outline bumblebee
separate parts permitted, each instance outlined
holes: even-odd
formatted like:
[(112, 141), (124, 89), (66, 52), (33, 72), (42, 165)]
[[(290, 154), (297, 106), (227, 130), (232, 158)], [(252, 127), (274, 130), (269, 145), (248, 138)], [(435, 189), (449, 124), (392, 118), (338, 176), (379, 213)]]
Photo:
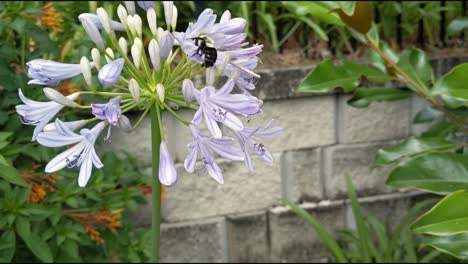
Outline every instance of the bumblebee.
[(197, 54), (201, 56), (203, 61), (202, 65), (208, 68), (208, 67), (212, 67), (215, 63), (217, 59), (217, 52), (216, 48), (214, 48), (213, 44), (209, 41), (208, 37), (204, 36), (206, 37), (199, 37), (193, 38), (194, 42), (194, 43), (198, 48), (196, 51), (194, 55)]

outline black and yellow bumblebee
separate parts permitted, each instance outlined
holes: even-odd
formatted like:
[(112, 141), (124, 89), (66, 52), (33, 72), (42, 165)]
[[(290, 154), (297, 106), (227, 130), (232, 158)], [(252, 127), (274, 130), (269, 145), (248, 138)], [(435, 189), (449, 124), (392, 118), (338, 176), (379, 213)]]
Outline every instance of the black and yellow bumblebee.
[(195, 53), (194, 55), (197, 54), (201, 56), (203, 61), (202, 65), (208, 68), (208, 67), (212, 67), (215, 63), (217, 59), (217, 51), (213, 44), (209, 39), (208, 37), (204, 36), (203, 37), (199, 37), (193, 38), (194, 42), (194, 43), (198, 48)]

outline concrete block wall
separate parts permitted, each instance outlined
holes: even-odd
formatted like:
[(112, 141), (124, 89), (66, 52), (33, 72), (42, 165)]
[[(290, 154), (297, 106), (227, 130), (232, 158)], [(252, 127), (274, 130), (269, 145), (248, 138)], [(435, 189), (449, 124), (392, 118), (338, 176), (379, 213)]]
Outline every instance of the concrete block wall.
[[(252, 118), (247, 124), (252, 127), (265, 124), (272, 119), (285, 130), (277, 139), (262, 142), (273, 153), (274, 163), (267, 163), (253, 155), (254, 172), (250, 173), (243, 162), (235, 162), (219, 159), (218, 163), (224, 172), (225, 184), (219, 185), (201, 170), (195, 174), (188, 174), (183, 167), (187, 144), (190, 140), (190, 134), (185, 126), (169, 115), (163, 115), (167, 143), (176, 160), (179, 179), (175, 186), (167, 189), (167, 198), (163, 204), (162, 215), (164, 223), (162, 228), (161, 261), (168, 262), (315, 262), (330, 260), (330, 255), (313, 230), (300, 218), (279, 203), (279, 198), (287, 198), (298, 203), (317, 218), (331, 231), (342, 227), (353, 227), (354, 223), (347, 197), (344, 178), (346, 174), (351, 177), (362, 202), (364, 210), (372, 213), (390, 225), (399, 219), (421, 194), (417, 192), (405, 192), (386, 187), (385, 182), (390, 168), (370, 168), (378, 148), (424, 131), (425, 127), (413, 125), (412, 120), (417, 111), (425, 106), (425, 102), (417, 98), (412, 98), (395, 102), (371, 104), (369, 108), (359, 109), (351, 107), (345, 103), (351, 95), (338, 92), (323, 95), (297, 94), (294, 91), (300, 81), (313, 67), (306, 66), (275, 70), (261, 70), (256, 92), (257, 96), (264, 101), (264, 114)], [(111, 151), (127, 151), (142, 161), (147, 175), (151, 175), (150, 123), (147, 118), (137, 130), (129, 134), (113, 131), (112, 140), (114, 144), (104, 144), (103, 149)], [(431, 59), (436, 75), (440, 76), (468, 58), (448, 57)], [(144, 206), (134, 213), (134, 220), (141, 225), (150, 225), (151, 206)], [(180, 114), (190, 120), (193, 112), (180, 109)], [(139, 116), (130, 115), (133, 124)]]

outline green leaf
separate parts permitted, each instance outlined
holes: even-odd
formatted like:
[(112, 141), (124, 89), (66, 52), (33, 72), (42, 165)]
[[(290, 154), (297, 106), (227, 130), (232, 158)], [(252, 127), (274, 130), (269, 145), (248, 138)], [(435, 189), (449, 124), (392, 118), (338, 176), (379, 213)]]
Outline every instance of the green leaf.
[(345, 62), (334, 64), (328, 59), (318, 64), (304, 79), (299, 85), (297, 89), (298, 92), (309, 92), (320, 93), (333, 91), (334, 89), (339, 87), (344, 89), (345, 93), (354, 90), (360, 83), (361, 76), (364, 76), (371, 81), (383, 81), (388, 79), (387, 75), (376, 69), (363, 65)]
[(444, 116), (444, 113), (439, 110), (433, 106), (429, 106), (427, 107), (426, 107), (417, 113), (413, 121), (414, 123), (418, 124), (422, 123), (431, 122), (436, 119)]
[(329, 12), (329, 8), (322, 3), (318, 2), (296, 1), (281, 1), (282, 5), (284, 6), (299, 19), (300, 18), (309, 15), (314, 18), (321, 22), (328, 24), (339, 25), (344, 25), (338, 16), (338, 15)]
[(466, 86), (466, 77), (468, 73), (468, 63), (463, 63), (455, 67), (450, 71), (439, 79), (434, 85), (432, 93), (434, 95), (448, 94), (448, 95), (460, 100), (467, 101), (468, 99), (468, 89)]
[(417, 219), (411, 226), (411, 228), (414, 232), (430, 234), (440, 236), (454, 235), (456, 234), (468, 232), (468, 210), (466, 210), (466, 205), (468, 202), (468, 192), (464, 190), (459, 190), (448, 195), (441, 200), (430, 210)]
[(18, 234), (25, 243), (26, 245), (31, 251), (34, 255), (44, 262), (52, 262), (53, 258), (49, 247), (46, 242), (43, 241), (37, 234), (31, 233), (31, 228), (30, 223), (27, 218), (22, 217), (18, 217), (15, 224), (16, 224), (15, 229)]
[(7, 262), (11, 262), (15, 254), (16, 248), (16, 235), (14, 231), (12, 230), (7, 230), (1, 235), (0, 240), (1, 241), (0, 248), (0, 260)]
[[(370, 48), (369, 47), (368, 54), (369, 60), (375, 67), (383, 72), (387, 72), (388, 74), (393, 76), (393, 70), (390, 69), (388, 65), (385, 61), (374, 49)], [(397, 63), (399, 59), (399, 55), (395, 53), (386, 42), (380, 40), (379, 45), (379, 47), (382, 51), (392, 62)]]
[(451, 36), (456, 34), (466, 29), (468, 29), (468, 17), (458, 17), (460, 18), (455, 18), (455, 19), (451, 21), (447, 28), (447, 32), (449, 36)]
[(354, 107), (360, 108), (364, 108), (369, 106), (372, 102), (393, 101), (404, 99), (410, 97), (412, 94), (412, 92), (404, 90), (392, 88), (385, 88), (381, 87), (373, 88), (369, 88), (358, 88), (351, 99), (348, 100), (347, 103)]
[(449, 122), (439, 122), (426, 131), (420, 136), (425, 137), (438, 137), (445, 138), (457, 130), (457, 128), (453, 123)]
[(423, 246), (431, 246), (442, 252), (449, 254), (459, 259), (468, 259), (468, 233), (459, 234), (450, 236), (436, 236), (432, 237), (429, 241), (421, 245)]
[(401, 54), (397, 65), (400, 66), (403, 71), (406, 75), (417, 83), (421, 86), (428, 88), (428, 82), (433, 81), (434, 77), (433, 76), (433, 72), (432, 67), (423, 51), (419, 49), (411, 49), (407, 50), (404, 50)]
[(448, 150), (457, 146), (456, 144), (439, 137), (415, 137), (413, 136), (395, 145), (387, 146), (381, 149), (377, 153), (375, 163), (377, 165), (389, 165), (396, 162), (404, 157), (408, 157), (423, 153), (425, 152), (434, 151)]
[(461, 189), (468, 188), (468, 160), (466, 156), (456, 153), (444, 152), (442, 153), (429, 153), (403, 162), (396, 167), (390, 174), (387, 180), (388, 185), (399, 188), (405, 187), (411, 187), (439, 194), (446, 194)]
[(6, 165), (0, 163), (0, 177), (9, 182), (13, 184), (14, 184), (26, 187), (28, 186), (20, 176), (18, 172), (14, 167)]
[(363, 257), (363, 262), (371, 262), (370, 255), (369, 255), (371, 247), (366, 243), (371, 240), (364, 220), (356, 193), (349, 176), (345, 177), (349, 197), (353, 213), (359, 236), (361, 256)]
[(282, 200), (280, 201), (290, 207), (292, 211), (305, 220), (317, 233), (320, 238), (326, 245), (330, 250), (335, 257), (338, 263), (346, 263), (348, 262), (341, 248), (333, 238), (319, 222), (306, 211), (292, 202), (283, 198)]
[(12, 135), (14, 134), (11, 132), (0, 132), (0, 142), (5, 141), (7, 141), (7, 138)]

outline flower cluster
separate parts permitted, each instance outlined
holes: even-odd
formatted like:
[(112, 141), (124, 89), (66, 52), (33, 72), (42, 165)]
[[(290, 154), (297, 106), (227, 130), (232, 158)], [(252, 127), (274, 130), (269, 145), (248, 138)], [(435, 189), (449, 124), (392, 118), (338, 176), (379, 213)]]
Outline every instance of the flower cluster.
[[(196, 22), (190, 23), (185, 32), (175, 32), (178, 12), (172, 1), (163, 1), (165, 28), (157, 24), (155, 1), (137, 1), (138, 6), (146, 11), (146, 19), (139, 16), (134, 2), (126, 1), (116, 9), (119, 21), (112, 21), (103, 8), (98, 8), (96, 14), (82, 13), (78, 18), (89, 37), (97, 46), (91, 50), (90, 58), (84, 56), (78, 64), (61, 63), (42, 59), (36, 59), (28, 62), (29, 84), (34, 84), (50, 86), (76, 76), (82, 76), (89, 90), (74, 92), (65, 96), (57, 90), (49, 87), (43, 89), (45, 96), (51, 100), (43, 103), (29, 99), (19, 89), (19, 96), (23, 103), (15, 107), (24, 124), (36, 126), (31, 140), (48, 147), (70, 146), (46, 165), (45, 171), (51, 173), (66, 167), (80, 167), (78, 185), (84, 187), (91, 176), (93, 167), (100, 168), (104, 166), (95, 150), (95, 142), (106, 128), (105, 141), (111, 137), (111, 129), (121, 129), (128, 132), (136, 128), (149, 111), (157, 115), (161, 139), (160, 152), (159, 181), (166, 186), (173, 186), (177, 181), (177, 173), (172, 156), (165, 141), (161, 112), (166, 110), (186, 125), (194, 139), (187, 145), (188, 153), (184, 163), (186, 171), (193, 173), (200, 168), (196, 165), (199, 160), (209, 176), (220, 183), (224, 182), (222, 171), (216, 162), (215, 153), (224, 158), (237, 161), (244, 161), (249, 169), (253, 170), (250, 154), (256, 155), (267, 161), (272, 162), (272, 155), (258, 139), (271, 138), (281, 133), (281, 127), (273, 127), (272, 122), (260, 128), (245, 127), (240, 117), (249, 117), (261, 114), (263, 102), (250, 93), (255, 87), (255, 80), (260, 76), (253, 72), (259, 62), (258, 54), (262, 51), (262, 45), (248, 45), (245, 32), (246, 20), (241, 18), (232, 18), (229, 11), (224, 12), (219, 20), (210, 8), (203, 11)], [(51, 120), (65, 107), (89, 110), (95, 117), (78, 121)], [(77, 100), (86, 93), (109, 98), (105, 101), (83, 106)], [(175, 111), (179, 107), (195, 110), (192, 120), (186, 120)], [(133, 125), (124, 114), (131, 110), (142, 110), (142, 115)], [(205, 85), (197, 85), (192, 81), (199, 74), (205, 72)], [(219, 125), (226, 127), (235, 138), (227, 137)], [(227, 81), (218, 86), (218, 81), (223, 75)], [(205, 124), (209, 134), (200, 132)], [(143, 30), (144, 19), (150, 30)], [(240, 147), (234, 146), (236, 138)]]

